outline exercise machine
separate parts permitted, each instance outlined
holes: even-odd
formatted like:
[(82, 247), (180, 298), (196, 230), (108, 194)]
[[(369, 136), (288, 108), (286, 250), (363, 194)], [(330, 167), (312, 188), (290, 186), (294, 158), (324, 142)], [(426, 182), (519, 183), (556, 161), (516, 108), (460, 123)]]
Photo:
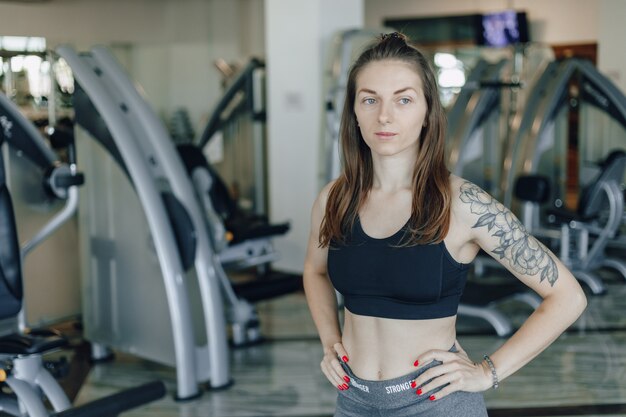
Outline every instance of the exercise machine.
[[(0, 94), (0, 149), (5, 141), (32, 161), (46, 174), (42, 182), (51, 198), (67, 200), (64, 208), (37, 234), (21, 250), (18, 243), (16, 223), (4, 165), (4, 158), (0, 157), (0, 293), (0, 319), (5, 330), (12, 323), (13, 331), (0, 334), (0, 383), (7, 386), (13, 395), (3, 391), (0, 395), (0, 411), (10, 415), (22, 417), (77, 416), (111, 416), (162, 397), (165, 392), (163, 382), (157, 382), (134, 388), (73, 410), (69, 400), (59, 385), (43, 365), (43, 355), (66, 346), (69, 342), (59, 333), (44, 329), (25, 329), (23, 314), (23, 293), (22, 266), (25, 255), (42, 242), (74, 215), (77, 205), (77, 188), (83, 181), (83, 176), (77, 171), (71, 143), (69, 147), (69, 164), (62, 164), (51, 150), (47, 148), (35, 127), (19, 113), (19, 109), (2, 94)], [(46, 406), (46, 401), (50, 404), (51, 410)], [(114, 406), (108, 401), (115, 401)]]
[[(567, 114), (571, 104), (583, 110), (581, 119), (584, 131), (577, 151), (580, 176), (578, 183), (583, 185), (591, 183), (586, 169), (588, 161), (603, 158), (612, 150), (626, 149), (626, 98), (613, 83), (599, 72), (588, 61), (572, 58), (560, 61), (555, 61), (548, 65), (531, 90), (523, 115), (519, 119), (519, 123), (514, 126), (509, 141), (505, 146), (505, 153), (501, 183), (504, 204), (520, 214), (521, 219), (529, 219), (533, 216), (523, 213), (520, 200), (514, 198), (515, 182), (518, 177), (538, 174), (547, 177), (551, 185), (551, 203), (558, 208), (564, 207), (567, 195), (567, 167), (572, 161), (568, 159), (567, 126)], [(594, 294), (603, 294), (606, 290), (605, 285), (595, 273), (579, 270), (576, 276), (590, 288)], [(576, 80), (578, 94), (574, 102), (567, 97), (572, 79)], [(623, 177), (618, 183), (618, 189), (624, 181)], [(524, 210), (530, 209), (530, 205), (525, 205)]]
[(168, 143), (162, 136), (162, 125), (155, 115), (137, 104), (139, 95), (129, 81), (120, 84), (111, 68), (113, 59), (103, 47), (79, 56), (71, 47), (63, 46), (56, 51), (71, 66), (75, 79), (74, 104), (77, 124), (97, 141), (77, 141), (78, 149), (91, 178), (98, 178), (86, 190), (81, 203), (80, 218), (81, 244), (86, 255), (83, 259), (84, 289), (84, 318), (85, 336), (96, 346), (92, 356), (102, 359), (111, 347), (176, 368), (178, 400), (190, 400), (202, 394), (197, 384), (206, 382), (212, 389), (231, 385), (225, 322), (220, 287), (211, 258), (213, 253), (189, 184), (167, 175), (175, 170), (184, 171), (173, 147), (158, 148), (143, 138), (147, 131), (152, 139)]

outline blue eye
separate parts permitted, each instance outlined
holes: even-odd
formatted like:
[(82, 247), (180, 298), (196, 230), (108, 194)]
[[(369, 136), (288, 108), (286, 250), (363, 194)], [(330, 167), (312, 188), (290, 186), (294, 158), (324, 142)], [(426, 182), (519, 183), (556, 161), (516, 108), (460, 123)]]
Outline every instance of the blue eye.
[(376, 100), (373, 98), (365, 98), (362, 102), (365, 104), (375, 104)]
[(408, 98), (402, 98), (398, 101), (402, 104), (408, 104), (412, 101)]

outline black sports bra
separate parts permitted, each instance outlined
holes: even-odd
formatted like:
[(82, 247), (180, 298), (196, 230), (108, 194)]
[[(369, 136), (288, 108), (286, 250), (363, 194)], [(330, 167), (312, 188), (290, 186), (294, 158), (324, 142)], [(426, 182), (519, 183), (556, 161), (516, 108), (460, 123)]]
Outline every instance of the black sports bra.
[(462, 264), (454, 260), (448, 251), (444, 243), (409, 246), (400, 246), (407, 225), (390, 237), (381, 239), (372, 238), (365, 233), (357, 216), (351, 235), (347, 237), (346, 243), (331, 242), (328, 252), (328, 273), (335, 288), (343, 295), (345, 306), (350, 312), (360, 315), (397, 319), (432, 319), (452, 316), (457, 313), (460, 298), (466, 283), (469, 264)]

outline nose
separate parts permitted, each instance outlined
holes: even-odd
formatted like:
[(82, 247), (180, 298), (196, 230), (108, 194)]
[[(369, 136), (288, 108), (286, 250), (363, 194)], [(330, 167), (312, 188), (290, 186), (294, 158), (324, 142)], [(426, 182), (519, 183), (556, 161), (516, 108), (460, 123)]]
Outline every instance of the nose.
[(381, 125), (385, 125), (391, 122), (392, 120), (392, 111), (389, 105), (390, 104), (382, 103), (378, 117), (379, 122)]

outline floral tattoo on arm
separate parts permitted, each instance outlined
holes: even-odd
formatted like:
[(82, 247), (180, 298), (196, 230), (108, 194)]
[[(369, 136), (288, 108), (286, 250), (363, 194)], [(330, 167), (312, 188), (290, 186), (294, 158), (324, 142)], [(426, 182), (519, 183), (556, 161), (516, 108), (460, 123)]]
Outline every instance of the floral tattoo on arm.
[(552, 287), (558, 279), (558, 272), (556, 264), (549, 254), (549, 250), (541, 243), (529, 234), (521, 222), (503, 205), (477, 186), (469, 182), (465, 182), (461, 187), (460, 199), (464, 202), (470, 204), (471, 212), (480, 216), (473, 228), (487, 226), (489, 231), (496, 229), (492, 235), (499, 238), (499, 245), (491, 252), (498, 255), (500, 259), (506, 258), (511, 268), (522, 274), (533, 275), (540, 273), (540, 283), (546, 279)]

